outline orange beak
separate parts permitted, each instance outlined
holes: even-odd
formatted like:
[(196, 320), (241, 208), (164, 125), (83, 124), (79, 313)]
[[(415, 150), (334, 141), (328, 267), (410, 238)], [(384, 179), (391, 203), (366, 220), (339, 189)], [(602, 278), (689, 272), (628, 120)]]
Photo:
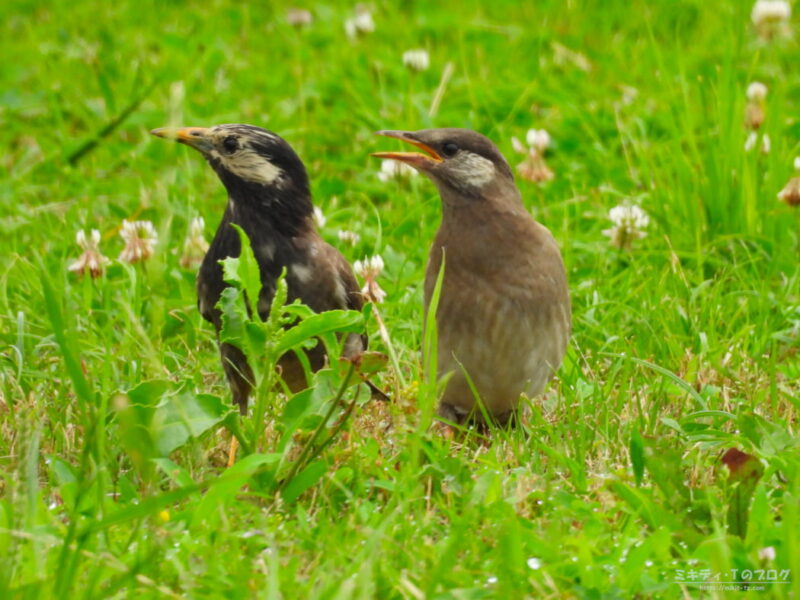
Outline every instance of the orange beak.
[(408, 164), (414, 168), (421, 169), (429, 168), (443, 162), (443, 158), (432, 148), (426, 144), (414, 138), (413, 133), (409, 132), (392, 130), (383, 130), (375, 133), (378, 135), (399, 139), (412, 145), (422, 150), (425, 154), (414, 152), (380, 152), (372, 153), (372, 156), (385, 159), (391, 159), (401, 161)]
[(212, 145), (210, 138), (210, 129), (199, 127), (171, 128), (166, 127), (152, 130), (150, 133), (155, 136), (167, 139), (171, 139), (194, 148), (201, 152), (206, 152), (211, 149)]

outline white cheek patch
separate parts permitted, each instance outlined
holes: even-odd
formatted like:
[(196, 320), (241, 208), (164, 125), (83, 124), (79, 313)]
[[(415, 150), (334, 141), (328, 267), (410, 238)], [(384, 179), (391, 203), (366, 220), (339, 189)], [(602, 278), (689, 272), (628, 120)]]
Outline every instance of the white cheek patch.
[(230, 156), (225, 156), (217, 153), (217, 157), (227, 171), (247, 181), (258, 183), (265, 185), (272, 185), (284, 172), (261, 155), (249, 149), (245, 148)]
[(472, 152), (462, 152), (463, 156), (459, 157), (451, 168), (457, 175), (458, 181), (469, 187), (481, 187), (495, 178), (496, 170), (492, 161)]

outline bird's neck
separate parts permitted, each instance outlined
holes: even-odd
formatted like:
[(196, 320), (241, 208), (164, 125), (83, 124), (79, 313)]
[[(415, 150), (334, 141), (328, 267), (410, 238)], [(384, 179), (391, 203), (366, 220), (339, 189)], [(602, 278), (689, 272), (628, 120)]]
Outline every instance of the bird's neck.
[(456, 228), (466, 225), (484, 226), (488, 220), (495, 218), (499, 215), (506, 215), (527, 214), (518, 189), (512, 182), (496, 181), (480, 190), (469, 193), (444, 185), (437, 184), (442, 202), (443, 217), (442, 222), (446, 225), (452, 225)]
[(249, 184), (241, 181), (234, 185), (225, 184), (229, 194), (228, 214), (231, 221), (241, 226), (250, 234), (249, 230), (272, 231), (280, 235), (291, 237), (297, 236), (313, 227), (313, 207), (307, 183), (293, 184), (282, 180), (283, 185), (271, 185)]

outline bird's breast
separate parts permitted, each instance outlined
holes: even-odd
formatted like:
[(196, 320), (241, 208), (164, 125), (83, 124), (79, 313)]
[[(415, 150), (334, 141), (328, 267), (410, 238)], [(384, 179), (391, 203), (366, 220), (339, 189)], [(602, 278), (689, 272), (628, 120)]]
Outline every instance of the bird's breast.
[[(571, 328), (571, 315), (564, 268), (555, 245), (520, 244), (512, 254), (501, 257), (487, 250), (475, 253), (475, 248), (460, 248), (460, 240), (445, 246), (444, 277), (437, 313), (439, 373), (456, 372), (456, 380), (463, 376), (458, 374), (465, 369), (491, 410), (496, 414), (512, 409), (521, 393), (538, 394), (563, 360)], [(442, 261), (437, 259), (434, 246), (426, 279), (426, 310), (430, 300), (432, 289)], [(472, 398), (461, 391), (457, 397), (446, 397), (449, 402), (470, 410)], [(457, 380), (452, 389), (459, 389)]]

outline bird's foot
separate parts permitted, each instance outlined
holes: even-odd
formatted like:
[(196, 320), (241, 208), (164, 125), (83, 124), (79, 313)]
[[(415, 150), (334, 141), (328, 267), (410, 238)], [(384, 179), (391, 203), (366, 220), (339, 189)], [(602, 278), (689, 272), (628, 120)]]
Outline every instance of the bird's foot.
[(432, 425), (432, 430), (436, 433), (440, 435), (444, 438), (449, 441), (453, 441), (458, 433), (456, 428), (448, 423), (441, 421), (435, 420)]

